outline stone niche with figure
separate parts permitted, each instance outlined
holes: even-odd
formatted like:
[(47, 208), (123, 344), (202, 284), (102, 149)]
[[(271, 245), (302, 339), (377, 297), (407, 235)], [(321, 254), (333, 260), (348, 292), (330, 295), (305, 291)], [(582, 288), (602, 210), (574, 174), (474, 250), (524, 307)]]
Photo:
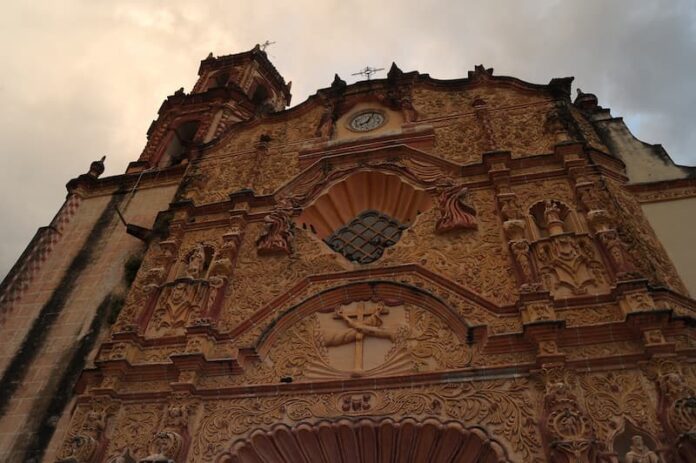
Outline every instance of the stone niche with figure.
[(147, 309), (144, 313), (144, 322), (146, 326), (145, 335), (152, 337), (175, 336), (184, 334), (184, 328), (194, 320), (209, 316), (214, 313), (218, 305), (227, 282), (226, 270), (224, 265), (220, 265), (225, 258), (222, 252), (217, 252), (214, 246), (210, 244), (197, 243), (192, 247), (184, 251), (181, 258), (172, 268), (173, 279), (156, 288), (152, 293)]

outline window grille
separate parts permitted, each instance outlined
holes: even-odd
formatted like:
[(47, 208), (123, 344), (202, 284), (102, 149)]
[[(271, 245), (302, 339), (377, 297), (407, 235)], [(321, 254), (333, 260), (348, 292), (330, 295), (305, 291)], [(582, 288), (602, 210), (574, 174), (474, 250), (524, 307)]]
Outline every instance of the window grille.
[(381, 257), (385, 248), (392, 246), (398, 242), (403, 231), (407, 226), (388, 216), (377, 211), (369, 210), (360, 214), (346, 225), (337, 230), (324, 241), (335, 251), (340, 253), (348, 259), (363, 264), (373, 262)]

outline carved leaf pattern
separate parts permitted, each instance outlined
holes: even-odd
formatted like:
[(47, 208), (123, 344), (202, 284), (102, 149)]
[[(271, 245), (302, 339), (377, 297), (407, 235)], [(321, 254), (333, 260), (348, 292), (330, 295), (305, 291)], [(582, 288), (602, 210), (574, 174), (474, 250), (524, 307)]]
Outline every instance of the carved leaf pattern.
[(500, 305), (512, 304), (517, 298), (517, 284), (510, 261), (509, 252), (500, 236), (500, 226), (492, 190), (470, 190), (469, 198), (473, 207), (477, 212), (478, 229), (456, 237), (432, 235), (437, 218), (437, 211), (431, 210), (420, 215), (413, 226), (406, 231), (397, 245), (387, 249), (382, 258), (372, 265), (384, 266), (408, 263), (417, 263), (436, 273), (446, 275), (456, 282)]
[(619, 373), (595, 374), (580, 376), (580, 384), (584, 392), (585, 402), (588, 413), (592, 416), (599, 439), (607, 443), (616, 431), (622, 429), (624, 425), (623, 420), (627, 418), (635, 425), (657, 436), (658, 426), (656, 419), (656, 411), (653, 404), (657, 403), (656, 392), (652, 390), (648, 392), (643, 385), (640, 373), (633, 372), (629, 373)]
[[(491, 434), (506, 439), (518, 460), (528, 462), (542, 462), (540, 437), (534, 422), (534, 406), (530, 392), (531, 388), (526, 380), (476, 382), (380, 391), (373, 392), (375, 403), (361, 414), (368, 416), (416, 417), (441, 415), (447, 418), (460, 420), (467, 424), (485, 424)], [(258, 427), (268, 427), (277, 422), (293, 422), (345, 416), (345, 411), (339, 408), (341, 393), (332, 393), (313, 396), (282, 396), (220, 401), (205, 403), (204, 414), (193, 443), (192, 453), (195, 461), (212, 461), (216, 456), (224, 451), (229, 443)]]
[[(221, 323), (221, 329), (231, 329), (305, 277), (315, 274), (330, 273), (346, 270), (340, 263), (341, 256), (331, 251), (325, 244), (311, 236), (304, 230), (296, 230), (294, 243), (296, 252), (290, 256), (257, 256), (254, 240), (261, 232), (261, 224), (250, 224), (246, 233), (241, 247), (234, 278), (226, 294)], [(263, 284), (264, 291), (259, 291), (259, 284)], [(244, 301), (244, 306), (236, 305), (240, 301)]]
[(129, 449), (133, 457), (138, 458), (145, 458), (148, 454), (148, 444), (153, 435), (156, 431), (160, 418), (161, 410), (161, 406), (154, 404), (128, 404), (122, 406), (117, 418), (114, 430), (114, 435), (110, 436), (109, 446), (107, 450), (107, 461), (121, 454), (125, 448)]

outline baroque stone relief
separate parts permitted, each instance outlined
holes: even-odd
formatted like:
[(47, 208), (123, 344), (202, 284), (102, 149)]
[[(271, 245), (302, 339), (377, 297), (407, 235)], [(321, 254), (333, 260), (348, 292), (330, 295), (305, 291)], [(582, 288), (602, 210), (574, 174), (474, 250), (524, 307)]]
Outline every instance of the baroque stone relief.
[(409, 304), (389, 306), (383, 302), (359, 301), (331, 309), (321, 310), (303, 319), (288, 329), (270, 348), (268, 356), (251, 375), (252, 380), (274, 382), (285, 377), (297, 380), (350, 378), (380, 376), (467, 367), (475, 355), (476, 347), (465, 344), (447, 325), (442, 319), (428, 311)]
[[(269, 429), (276, 423), (283, 422), (291, 424), (302, 422), (312, 423), (321, 419), (351, 416), (368, 416), (372, 417), (389, 416), (397, 420), (404, 416), (419, 419), (423, 417), (450, 419), (465, 423), (475, 423), (487, 430), (488, 434), (503, 443), (512, 460), (539, 463), (545, 461), (540, 453), (540, 436), (533, 422), (534, 397), (530, 395), (529, 383), (524, 379), (505, 381), (484, 381), (373, 391), (307, 395), (246, 398), (205, 402), (203, 409), (203, 418), (198, 427), (189, 457), (192, 462), (212, 462), (229, 449), (230, 443), (256, 429)], [(353, 403), (359, 404), (353, 409)]]
[(405, 231), (398, 244), (385, 250), (383, 257), (372, 265), (383, 266), (416, 263), (436, 273), (447, 275), (451, 279), (474, 292), (499, 305), (513, 304), (516, 300), (518, 292), (514, 274), (509, 261), (508, 252), (500, 238), (500, 225), (493, 193), (489, 190), (469, 190), (468, 200), (471, 207), (476, 210), (477, 230), (468, 230), (464, 233), (453, 236), (433, 234), (439, 215), (436, 209), (422, 213), (411, 227)]

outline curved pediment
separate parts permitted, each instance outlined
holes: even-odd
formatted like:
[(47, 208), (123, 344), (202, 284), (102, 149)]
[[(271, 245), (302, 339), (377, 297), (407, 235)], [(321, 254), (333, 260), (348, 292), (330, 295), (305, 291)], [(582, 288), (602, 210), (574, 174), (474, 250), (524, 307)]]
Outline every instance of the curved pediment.
[(380, 281), (368, 281), (344, 285), (321, 292), (284, 311), (273, 320), (265, 323), (267, 327), (257, 342), (256, 349), (260, 361), (250, 375), (250, 379), (273, 381), (307, 381), (389, 376), (409, 373), (463, 368), (470, 365), (477, 351), (472, 332), (466, 321), (442, 300), (419, 288), (399, 283)]
[(310, 166), (305, 169), (296, 177), (277, 190), (274, 196), (278, 198), (289, 197), (297, 203), (304, 205), (310, 202), (327, 190), (334, 184), (339, 182), (359, 171), (377, 171), (389, 174), (395, 174), (423, 189), (431, 188), (439, 181), (460, 177), (460, 166), (406, 145), (399, 144), (393, 146), (362, 150), (358, 153), (351, 151), (341, 151), (334, 153), (325, 153)]

